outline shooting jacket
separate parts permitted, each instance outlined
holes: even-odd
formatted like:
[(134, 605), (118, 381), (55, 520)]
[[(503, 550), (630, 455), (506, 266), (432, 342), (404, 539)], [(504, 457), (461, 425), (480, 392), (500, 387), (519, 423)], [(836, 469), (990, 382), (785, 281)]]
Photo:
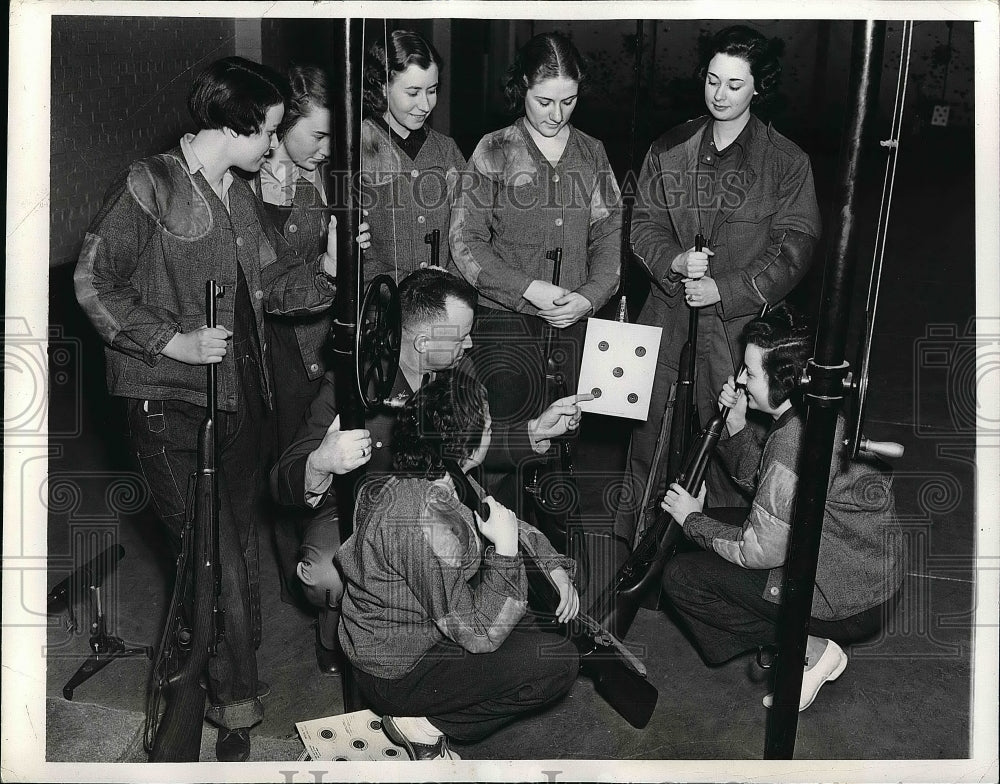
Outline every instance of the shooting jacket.
[(602, 142), (570, 126), (570, 137), (558, 164), (551, 165), (532, 140), (522, 118), (509, 127), (488, 134), (478, 143), (463, 178), (451, 219), (450, 243), (454, 262), (464, 277), (481, 292), (483, 307), (537, 315), (538, 309), (522, 296), (533, 280), (552, 281), (552, 264), (545, 253), (559, 247), (564, 250), (560, 285), (589, 299), (596, 313), (617, 290), (620, 275), (621, 209), (620, 192)]
[[(238, 265), (246, 278), (262, 353), (268, 350), (263, 331), (263, 312), (294, 314), (322, 310), (330, 306), (336, 288), (321, 269), (318, 257), (305, 261), (298, 256), (263, 213), (263, 207), (246, 180), (235, 176), (228, 192), (229, 211), (201, 173), (190, 169), (180, 148), (136, 162), (116, 177), (86, 235), (74, 275), (77, 299), (106, 344), (107, 385), (112, 395), (141, 399), (175, 399), (206, 407), (205, 366), (185, 364), (160, 354), (175, 333), (193, 331), (206, 324), (205, 282), (214, 278), (227, 292), (217, 302), (217, 323), (232, 329), (234, 324)], [(218, 365), (218, 405), (221, 410), (236, 411), (238, 404), (236, 366), (231, 350)], [(268, 362), (261, 358), (261, 387), (269, 403), (273, 395)]]
[[(265, 197), (270, 194), (261, 187), (259, 174), (253, 181), (254, 192), (260, 195), (265, 205), (265, 212), (277, 230), (302, 259), (312, 259), (322, 255), (326, 250), (329, 212), (323, 194), (302, 172), (296, 169), (296, 179), (293, 183), (293, 191), (287, 204), (270, 204)], [(332, 323), (332, 313), (328, 310), (306, 316), (299, 315), (288, 320), (305, 374), (310, 381), (319, 379), (327, 369), (324, 348)], [(314, 179), (322, 184), (321, 174), (318, 170)]]
[[(774, 305), (783, 299), (805, 275), (821, 230), (820, 219), (809, 158), (798, 146), (752, 115), (738, 143), (742, 145), (742, 163), (737, 171), (730, 171), (716, 183), (719, 210), (700, 210), (699, 154), (704, 134), (712, 134), (712, 119), (704, 116), (668, 131), (651, 145), (638, 178), (631, 237), (633, 252), (651, 277), (652, 287), (638, 319), (639, 323), (664, 327), (660, 353), (661, 362), (676, 370), (689, 327), (682, 277), (669, 270), (677, 254), (694, 247), (696, 235), (701, 227), (712, 251), (707, 274), (717, 283), (721, 302), (701, 309), (700, 320), (706, 336), (722, 333), (730, 348), (728, 357), (699, 350), (700, 361), (708, 364), (712, 390), (717, 391), (743, 355), (739, 340), (744, 325), (759, 313), (764, 303)], [(714, 219), (711, 226), (699, 225), (708, 218)]]
[[(811, 616), (823, 620), (840, 620), (884, 603), (900, 587), (903, 571), (902, 536), (896, 516), (891, 477), (874, 463), (851, 459), (843, 448), (834, 455), (828, 486)], [(701, 513), (689, 513), (683, 527), (688, 537), (705, 549), (747, 569), (770, 569), (763, 598), (776, 604), (781, 602), (784, 573), (803, 451), (804, 418), (794, 408), (779, 417), (762, 444), (751, 426), (719, 444), (719, 453), (738, 485), (755, 494), (750, 514), (741, 528), (723, 523)], [(842, 416), (838, 418), (835, 444), (843, 444), (845, 421)]]
[[(354, 520), (356, 532), (341, 546), (336, 559), (345, 577), (340, 642), (352, 665), (378, 678), (395, 679), (404, 676), (434, 645), (448, 638), (475, 655), (498, 649), (527, 610), (527, 580), (521, 555), (501, 556), (480, 536), (472, 513), (456, 498), (448, 482), (409, 477), (381, 477), (366, 484), (359, 494)], [(575, 563), (558, 554), (538, 530), (519, 521), (519, 537), (528, 542), (543, 569), (564, 568), (572, 579)]]
[(453, 139), (427, 127), (425, 140), (415, 158), (410, 158), (391, 138), (388, 132), (370, 119), (362, 122), (362, 170), (361, 175), (362, 207), (368, 211), (367, 220), (371, 227), (371, 247), (364, 251), (364, 279), (366, 284), (378, 274), (388, 274), (398, 281), (430, 259), (426, 235), (436, 228), (440, 231), (440, 266), (447, 269), (450, 265), (448, 237), (452, 206), (458, 178), (465, 167), (465, 160)]

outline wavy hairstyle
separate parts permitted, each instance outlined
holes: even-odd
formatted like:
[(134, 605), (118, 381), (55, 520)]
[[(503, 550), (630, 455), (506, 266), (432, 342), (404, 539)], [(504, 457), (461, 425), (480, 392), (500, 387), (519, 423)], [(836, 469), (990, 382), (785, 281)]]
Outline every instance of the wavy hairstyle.
[(743, 329), (742, 338), (745, 345), (753, 345), (762, 350), (762, 365), (769, 381), (769, 403), (774, 409), (794, 395), (813, 350), (813, 332), (800, 314), (788, 305), (780, 304), (763, 316), (750, 321)]
[(388, 109), (385, 91), (393, 78), (402, 73), (411, 65), (416, 65), (422, 69), (429, 69), (432, 64), (437, 66), (440, 73), (443, 69), (443, 61), (433, 45), (416, 33), (408, 30), (395, 30), (388, 37), (388, 55), (385, 41), (379, 40), (371, 44), (366, 52), (362, 80), (362, 100), (365, 111), (374, 115), (382, 115)]
[(549, 32), (536, 35), (518, 50), (513, 62), (506, 72), (504, 83), (504, 92), (508, 110), (513, 113), (522, 113), (525, 97), (528, 90), (543, 80), (561, 77), (576, 81), (582, 91), (587, 76), (585, 60), (569, 38), (559, 32)]
[(781, 68), (780, 57), (784, 49), (784, 42), (778, 38), (767, 39), (763, 34), (745, 25), (735, 25), (723, 29), (709, 39), (707, 45), (703, 45), (700, 67), (698, 73), (699, 78), (704, 81), (710, 60), (717, 54), (724, 54), (739, 58), (747, 62), (754, 80), (754, 87), (758, 94), (755, 99), (756, 103), (763, 102), (773, 96), (780, 82)]
[(287, 72), (289, 91), (285, 112), (277, 130), (279, 140), (315, 108), (328, 108), (328, 81), (325, 69), (312, 65), (292, 65)]
[(236, 56), (214, 61), (194, 80), (188, 98), (188, 109), (199, 130), (229, 128), (244, 136), (254, 135), (262, 128), (268, 109), (279, 104), (284, 104), (288, 91), (288, 83), (281, 74), (267, 66)]
[(398, 415), (393, 432), (394, 469), (402, 473), (432, 480), (445, 476), (444, 459), (449, 458), (459, 462), (472, 455), (481, 444), (485, 425), (485, 408), (487, 400), (485, 388), (464, 372), (445, 371), (412, 395)]

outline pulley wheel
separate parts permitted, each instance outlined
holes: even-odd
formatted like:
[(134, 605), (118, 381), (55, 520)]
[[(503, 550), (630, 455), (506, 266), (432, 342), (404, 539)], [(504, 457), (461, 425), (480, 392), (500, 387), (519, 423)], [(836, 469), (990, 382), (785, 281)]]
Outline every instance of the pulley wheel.
[(401, 338), (401, 313), (398, 289), (392, 277), (383, 274), (376, 276), (368, 286), (360, 307), (355, 346), (356, 375), (359, 397), (367, 411), (380, 405), (390, 396), (398, 369)]

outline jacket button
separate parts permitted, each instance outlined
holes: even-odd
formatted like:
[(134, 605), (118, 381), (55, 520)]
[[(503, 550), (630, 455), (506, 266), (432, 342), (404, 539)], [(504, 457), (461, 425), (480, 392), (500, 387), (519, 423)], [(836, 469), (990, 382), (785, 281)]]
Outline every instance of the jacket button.
[(552, 181), (555, 182), (559, 182), (560, 178), (561, 177), (557, 174), (554, 174), (552, 178)]
[(375, 445), (377, 448), (381, 448), (383, 446), (383, 442), (381, 441), (377, 441)]
[(312, 363), (309, 368), (311, 372), (316, 372), (319, 368), (318, 364), (316, 363)]
[(555, 225), (558, 226), (562, 226), (563, 224), (563, 218), (559, 218), (555, 220)]
[(779, 593), (779, 589), (777, 586), (773, 586), (768, 590), (770, 590), (770, 594), (773, 596), (777, 596)]
[(421, 215), (417, 217), (417, 221), (419, 224), (423, 224), (427, 221), (426, 220), (425, 216)]
[(236, 245), (240, 247), (242, 247), (244, 243), (243, 237), (237, 237), (236, 240)]
[(287, 228), (288, 232), (293, 234), (297, 232), (298, 231), (298, 227), (294, 224), (290, 224)]
[(416, 178), (420, 175), (418, 174), (420, 173), (418, 169), (413, 169), (411, 172), (411, 176), (412, 178)]
[(255, 292), (255, 298), (259, 300), (263, 299), (263, 293), (260, 289)]

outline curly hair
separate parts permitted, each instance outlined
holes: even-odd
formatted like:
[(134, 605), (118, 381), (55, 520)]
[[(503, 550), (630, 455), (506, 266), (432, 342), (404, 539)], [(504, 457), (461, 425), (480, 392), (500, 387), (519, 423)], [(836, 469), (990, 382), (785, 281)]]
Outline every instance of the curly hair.
[(259, 132), (271, 107), (284, 104), (288, 91), (287, 81), (282, 75), (267, 66), (236, 56), (219, 59), (208, 65), (193, 82), (188, 98), (188, 109), (199, 130), (230, 128), (240, 135), (249, 136)]
[(374, 41), (366, 51), (362, 78), (362, 101), (364, 110), (373, 115), (382, 115), (387, 109), (387, 100), (384, 92), (393, 78), (402, 73), (411, 65), (416, 65), (422, 69), (429, 69), (431, 65), (436, 65), (440, 73), (443, 69), (443, 61), (434, 46), (416, 33), (408, 30), (395, 30), (388, 36), (388, 59), (386, 41)]
[(754, 87), (758, 94), (756, 102), (762, 102), (774, 94), (780, 82), (781, 69), (780, 58), (784, 48), (783, 40), (777, 38), (769, 39), (759, 32), (745, 25), (735, 25), (726, 28), (711, 37), (703, 48), (698, 76), (704, 82), (710, 61), (716, 54), (724, 54), (742, 59), (748, 64), (754, 80)]
[(749, 322), (743, 329), (742, 336), (745, 345), (753, 345), (761, 349), (763, 370), (767, 374), (769, 386), (769, 404), (775, 409), (795, 393), (813, 350), (813, 333), (800, 314), (784, 303), (772, 308), (768, 313)]
[(585, 61), (569, 38), (557, 31), (535, 35), (518, 51), (512, 64), (505, 73), (504, 92), (508, 110), (513, 113), (523, 112), (523, 106), (527, 90), (544, 80), (561, 77), (576, 81), (582, 91), (587, 76)]
[(394, 469), (405, 474), (435, 480), (446, 474), (444, 460), (448, 458), (460, 461), (472, 455), (482, 442), (486, 421), (485, 415), (487, 398), (484, 387), (464, 373), (445, 371), (412, 395), (398, 415), (393, 432)]
[(314, 65), (292, 65), (287, 72), (289, 87), (289, 94), (284, 115), (277, 129), (277, 135), (280, 140), (304, 117), (315, 108), (328, 108), (328, 82), (325, 70)]

